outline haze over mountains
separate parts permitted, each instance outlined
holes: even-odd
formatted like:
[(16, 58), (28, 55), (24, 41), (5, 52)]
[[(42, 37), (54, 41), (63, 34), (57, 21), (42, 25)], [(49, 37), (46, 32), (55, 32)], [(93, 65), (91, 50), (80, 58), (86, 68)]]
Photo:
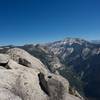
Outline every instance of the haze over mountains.
[(91, 42), (95, 44), (100, 44), (100, 40), (92, 40)]
[[(83, 97), (87, 97), (90, 100), (100, 100), (100, 77), (99, 79), (100, 73), (100, 44), (98, 43), (90, 42), (83, 39), (75, 38), (66, 38), (66, 39), (58, 41), (53, 42), (51, 43), (47, 43), (43, 45), (40, 44), (34, 45), (33, 44), (21, 46), (1, 46), (0, 49), (0, 53), (6, 53), (9, 49), (17, 47), (25, 50), (32, 55), (37, 58), (40, 59), (47, 69), (52, 73), (59, 75), (59, 74), (68, 80), (70, 84), (70, 93), (74, 94), (73, 90), (74, 91), (77, 90)], [(49, 99), (52, 100), (54, 99)], [(59, 100), (61, 99), (56, 99)], [(23, 62), (22, 60), (21, 62)], [(70, 100), (69, 98), (68, 100)]]

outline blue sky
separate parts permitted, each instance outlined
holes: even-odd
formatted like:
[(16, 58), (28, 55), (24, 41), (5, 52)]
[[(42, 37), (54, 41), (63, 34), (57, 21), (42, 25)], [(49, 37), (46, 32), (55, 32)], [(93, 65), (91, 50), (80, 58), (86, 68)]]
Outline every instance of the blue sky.
[(42, 43), (57, 40), (62, 39), (66, 37), (78, 37), (90, 40), (94, 40), (99, 39), (100, 41), (100, 0), (0, 0), (0, 45), (5, 45), (12, 44), (19, 45), (27, 43)]

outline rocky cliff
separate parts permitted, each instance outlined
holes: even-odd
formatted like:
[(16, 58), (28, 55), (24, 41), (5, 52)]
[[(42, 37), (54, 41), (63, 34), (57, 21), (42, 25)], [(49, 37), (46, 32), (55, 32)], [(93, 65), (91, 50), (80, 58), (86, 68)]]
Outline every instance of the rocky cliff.
[(58, 74), (55, 74), (51, 72), (50, 71), (40, 60), (34, 57), (27, 52), (23, 50), (18, 48), (14, 48), (10, 49), (11, 48), (5, 48), (5, 51), (1, 52), (0, 57), (0, 100), (83, 100), (83, 99), (77, 91), (71, 92), (70, 87), (70, 85), (67, 79), (64, 78)]

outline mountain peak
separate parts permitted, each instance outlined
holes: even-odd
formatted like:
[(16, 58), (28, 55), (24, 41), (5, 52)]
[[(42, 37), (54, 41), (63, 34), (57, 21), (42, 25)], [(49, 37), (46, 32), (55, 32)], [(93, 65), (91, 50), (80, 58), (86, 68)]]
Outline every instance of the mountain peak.
[(62, 40), (51, 43), (50, 42), (51, 46), (53, 43), (54, 46), (59, 45), (70, 45), (70, 46), (74, 44), (80, 44), (78, 45), (88, 44), (89, 42), (83, 39), (77, 38), (72, 38), (68, 37)]
[(62, 41), (66, 42), (71, 43), (80, 43), (78, 44), (82, 43), (87, 42), (86, 40), (79, 38), (73, 38), (67, 37), (69, 38), (66, 38)]

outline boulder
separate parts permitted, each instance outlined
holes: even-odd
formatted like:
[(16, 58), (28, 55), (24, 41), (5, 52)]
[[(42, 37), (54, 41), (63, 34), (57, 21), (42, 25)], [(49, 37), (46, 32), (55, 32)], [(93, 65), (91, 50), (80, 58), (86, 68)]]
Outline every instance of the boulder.
[(69, 92), (69, 82), (65, 79), (59, 75), (55, 75), (53, 74), (52, 76), (48, 76), (48, 81), (47, 82), (50, 94), (50, 100), (64, 100), (64, 96), (67, 95), (65, 94)]
[(69, 94), (69, 82), (61, 76), (59, 75), (52, 74), (48, 74), (48, 76), (44, 76), (44, 74), (43, 73), (39, 73), (38, 75), (39, 77), (40, 85), (43, 91), (48, 95), (49, 99), (47, 100), (83, 100), (83, 98), (76, 97), (73, 95)]
[[(14, 63), (17, 65), (15, 66), (11, 66), (10, 65), (11, 69), (0, 69), (0, 100), (82, 100), (74, 96), (70, 95), (69, 94), (69, 82), (65, 79), (59, 75), (55, 75), (55, 74), (48, 73), (48, 75), (46, 75), (42, 73), (37, 70), (30, 68), (17, 64), (17, 63), (11, 60), (9, 63), (14, 65)], [(11, 62), (11, 61), (14, 62), (12, 64)], [(5, 95), (7, 96), (4, 96)]]
[(11, 59), (10, 59), (7, 65), (6, 66), (10, 69), (22, 69), (26, 67), (27, 66), (22, 66), (24, 65), (19, 64)]
[(5, 54), (0, 54), (0, 65), (5, 64), (9, 61), (10, 57), (9, 59), (9, 55)]
[(7, 53), (10, 57), (12, 59), (20, 64), (25, 66), (28, 67), (32, 68), (37, 69), (42, 72), (46, 74), (47, 74), (49, 70), (47, 69), (46, 68), (42, 62), (38, 59), (32, 56), (27, 52), (24, 50), (17, 48), (12, 48), (14, 49), (9, 49), (7, 52)]
[[(35, 71), (31, 69), (28, 69), (24, 68), (26, 69), (19, 69), (1, 70), (0, 68), (0, 98), (1, 98), (0, 100), (47, 100), (47, 96), (41, 88), (39, 84), (38, 76), (38, 72)], [(1, 97), (6, 94), (7, 94), (7, 97)]]

